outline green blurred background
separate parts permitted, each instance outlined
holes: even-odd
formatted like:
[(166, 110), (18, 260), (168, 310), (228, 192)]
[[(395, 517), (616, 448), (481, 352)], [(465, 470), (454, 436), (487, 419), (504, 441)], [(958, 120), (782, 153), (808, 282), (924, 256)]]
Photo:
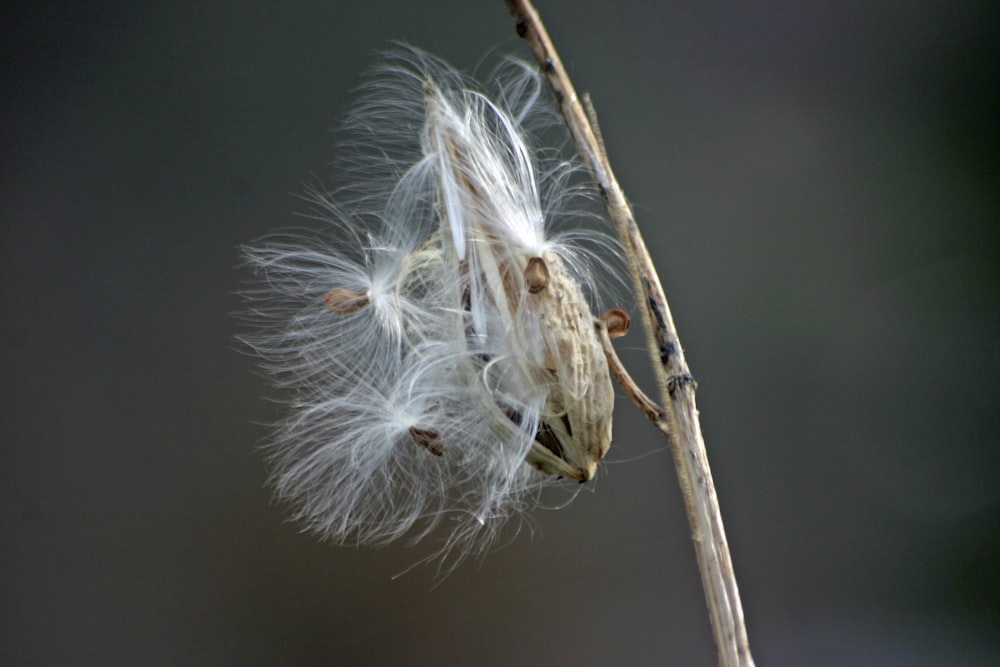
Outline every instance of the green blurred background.
[[(615, 445), (595, 485), (564, 510), (535, 512), (535, 530), (480, 563), (468, 563), (438, 585), (426, 566), (394, 579), (423, 553), (399, 545), (377, 550), (330, 547), (297, 532), (263, 487), (266, 472), (256, 447), (277, 412), (251, 361), (234, 350), (238, 244), (293, 222), (303, 181), (328, 172), (337, 125), (375, 51), (404, 39), (471, 70), (488, 50), (527, 55), (500, 0), (433, 2), (19, 3), (0, 10), (4, 72), (0, 80), (0, 327), (3, 361), (0, 478), (0, 663), (8, 665), (712, 665), (716, 658), (671, 458), (655, 430), (620, 400)], [(1000, 140), (1000, 13), (996, 2), (616, 2), (547, 0), (540, 6), (577, 86), (592, 93), (615, 166), (657, 261), (699, 389), (698, 400), (758, 665), (999, 665), (1000, 453)], [(620, 341), (631, 368), (642, 368), (641, 339), (637, 331)]]

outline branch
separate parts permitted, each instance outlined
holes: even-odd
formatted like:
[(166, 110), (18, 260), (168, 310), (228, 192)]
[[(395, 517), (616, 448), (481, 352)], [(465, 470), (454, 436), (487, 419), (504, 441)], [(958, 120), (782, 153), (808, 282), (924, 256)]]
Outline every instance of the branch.
[[(663, 410), (657, 408), (631, 381), (612, 348), (608, 357), (616, 378), (646, 415), (667, 436), (673, 456), (692, 534), (721, 667), (753, 667), (739, 594), (695, 403), (695, 388), (660, 281), (625, 196), (612, 171), (602, 144), (594, 115), (588, 116), (536, 11), (529, 0), (506, 0), (515, 21), (518, 34), (528, 41), (551, 87), (579, 151), (599, 188), (628, 259), (636, 296), (644, 306), (641, 311), (653, 368), (656, 374)], [(602, 335), (606, 351), (611, 347), (605, 330)]]
[(668, 429), (664, 414), (661, 408), (641, 390), (631, 377), (620, 360), (612, 344), (607, 321), (607, 314), (596, 322), (597, 333), (604, 353), (608, 361), (610, 370), (615, 379), (621, 386), (627, 395), (649, 420), (655, 424), (666, 436)]

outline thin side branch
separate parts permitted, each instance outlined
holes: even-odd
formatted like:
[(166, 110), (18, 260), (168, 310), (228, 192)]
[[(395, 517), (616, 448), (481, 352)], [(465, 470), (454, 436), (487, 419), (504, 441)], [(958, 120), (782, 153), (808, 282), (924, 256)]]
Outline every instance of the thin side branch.
[(595, 326), (612, 374), (616, 380), (636, 406), (643, 412), (645, 416), (667, 435), (668, 427), (663, 410), (639, 388), (625, 368), (617, 354), (611, 342), (607, 327), (600, 319)]
[(628, 258), (636, 295), (644, 305), (642, 319), (661, 396), (662, 412), (634, 386), (614, 354), (608, 355), (617, 379), (642, 410), (666, 435), (672, 452), (694, 542), (721, 667), (753, 667), (739, 594), (695, 403), (695, 388), (660, 281), (626, 198), (613, 173), (599, 137), (595, 115), (588, 116), (535, 9), (528, 0), (506, 0), (514, 18), (518, 34), (528, 41), (554, 93), (570, 131), (603, 197)]

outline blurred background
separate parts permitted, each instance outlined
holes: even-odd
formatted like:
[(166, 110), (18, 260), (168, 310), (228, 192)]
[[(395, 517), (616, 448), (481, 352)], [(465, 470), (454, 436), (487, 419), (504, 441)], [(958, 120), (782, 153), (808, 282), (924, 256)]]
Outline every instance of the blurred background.
[[(234, 343), (239, 244), (294, 222), (303, 182), (327, 173), (339, 123), (372, 56), (392, 39), (408, 40), (470, 71), (490, 48), (529, 57), (500, 1), (13, 3), (0, 10), (4, 74), (0, 81), (0, 328), (3, 403), (0, 436), (0, 663), (10, 665), (714, 665), (715, 651), (672, 461), (656, 431), (620, 398), (614, 447), (595, 484), (564, 509), (534, 513), (535, 532), (437, 582), (428, 566), (394, 579), (427, 552), (396, 545), (378, 550), (332, 547), (300, 533), (269, 498), (258, 446), (276, 412), (272, 393)], [(1000, 240), (998, 3), (988, 2), (617, 2), (542, 0), (538, 4), (577, 86), (592, 93), (614, 164), (657, 262), (699, 390), (698, 402), (758, 665), (1000, 665), (1000, 500)], [(618, 345), (640, 377), (645, 358), (637, 330)]]

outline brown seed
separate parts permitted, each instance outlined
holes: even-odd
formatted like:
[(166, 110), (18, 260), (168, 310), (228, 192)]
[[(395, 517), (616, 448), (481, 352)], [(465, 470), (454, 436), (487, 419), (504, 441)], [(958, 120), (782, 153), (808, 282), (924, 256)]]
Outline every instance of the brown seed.
[(623, 336), (628, 332), (631, 323), (629, 315), (623, 310), (619, 309), (609, 309), (601, 318), (607, 329), (609, 338), (613, 339)]
[(324, 306), (328, 309), (335, 313), (345, 315), (353, 313), (369, 304), (369, 298), (365, 292), (338, 287), (327, 292), (324, 298)]
[(534, 294), (538, 293), (548, 286), (550, 279), (550, 274), (547, 266), (544, 260), (540, 257), (533, 257), (528, 260), (528, 263), (524, 271), (524, 277), (527, 284), (529, 293)]
[(432, 454), (439, 457), (443, 455), (439, 434), (435, 432), (411, 426), (409, 432), (415, 443)]

